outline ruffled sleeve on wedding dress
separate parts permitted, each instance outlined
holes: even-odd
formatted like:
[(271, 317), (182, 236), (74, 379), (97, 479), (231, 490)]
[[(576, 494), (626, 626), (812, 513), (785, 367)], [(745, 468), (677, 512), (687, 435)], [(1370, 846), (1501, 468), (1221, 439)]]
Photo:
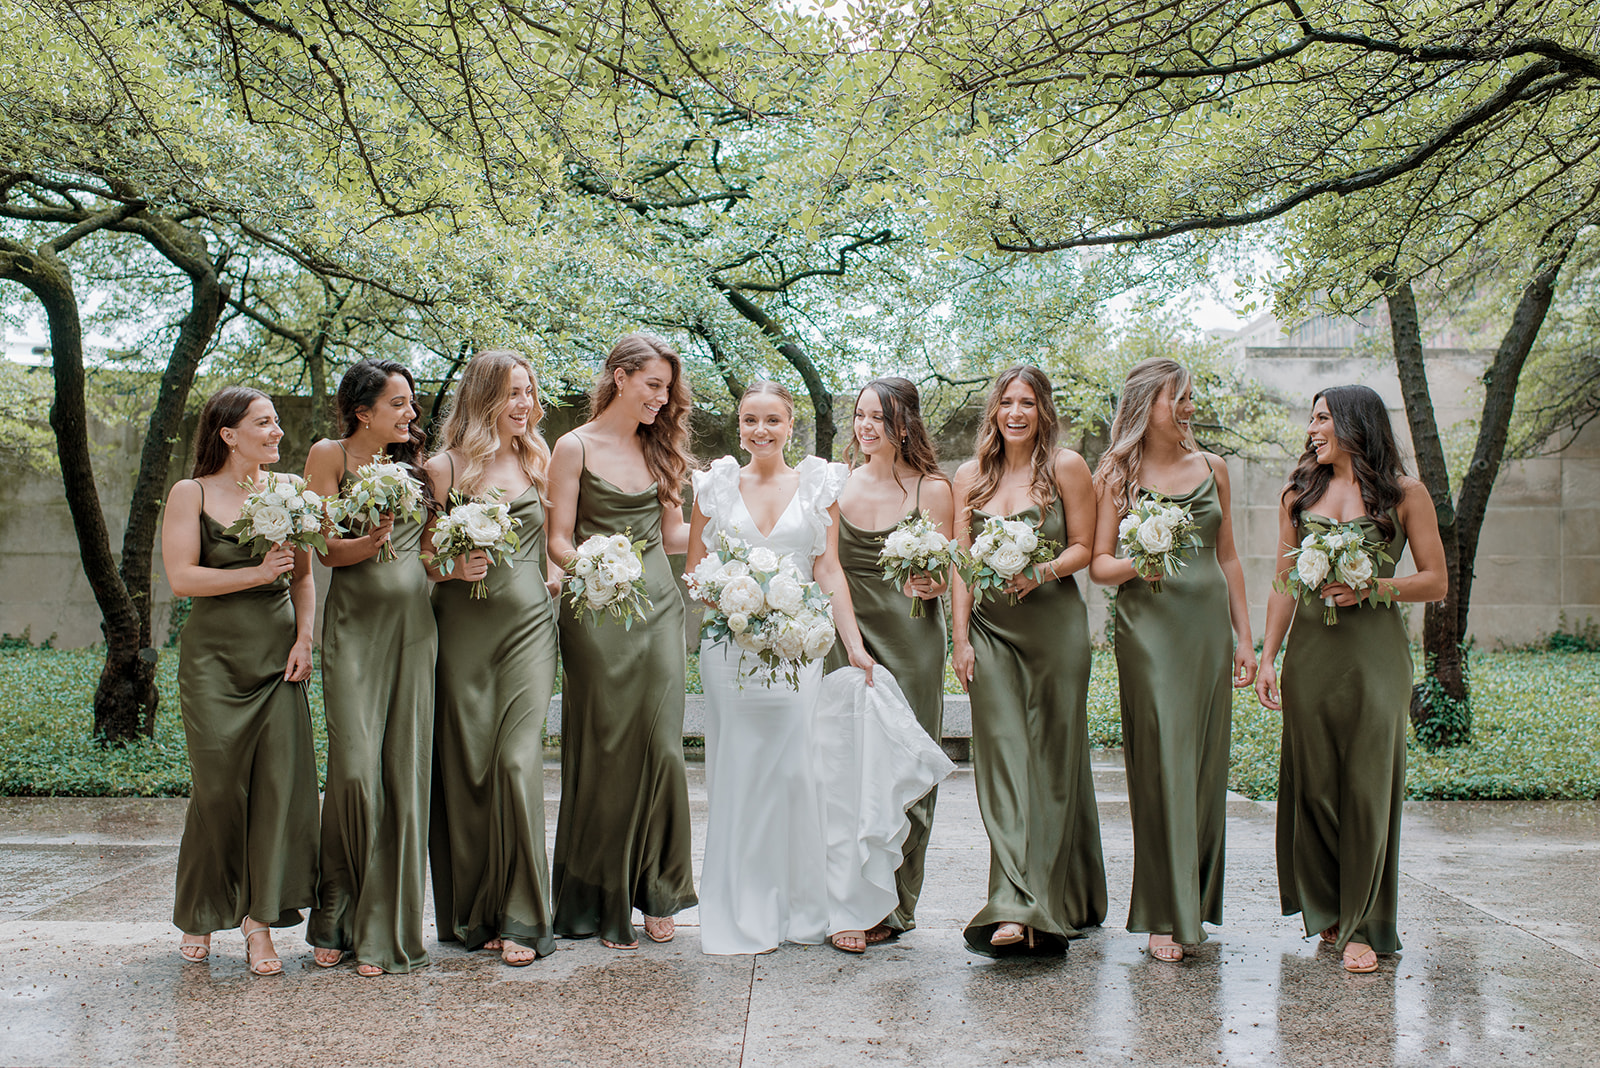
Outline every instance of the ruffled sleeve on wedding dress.
[(703, 528), (702, 541), (708, 550), (717, 549), (717, 532), (727, 529), (733, 522), (732, 517), (739, 500), (740, 465), (734, 456), (724, 456), (712, 462), (707, 470), (691, 472), (695, 504), (709, 520)]
[(831, 523), (828, 509), (836, 503), (849, 475), (849, 470), (844, 464), (828, 461), (816, 456), (807, 456), (795, 467), (799, 475), (798, 495), (801, 511), (811, 535), (811, 543), (807, 555), (814, 559), (827, 549), (827, 530)]

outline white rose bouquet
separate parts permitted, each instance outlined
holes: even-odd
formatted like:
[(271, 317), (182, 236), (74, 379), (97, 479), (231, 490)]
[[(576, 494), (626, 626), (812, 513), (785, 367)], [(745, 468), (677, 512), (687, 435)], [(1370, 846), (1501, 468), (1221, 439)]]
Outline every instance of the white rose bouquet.
[[(385, 513), (399, 518), (405, 516), (420, 524), (424, 514), (424, 498), (421, 484), (404, 464), (391, 462), (364, 465), (357, 470), (358, 479), (346, 489), (341, 501), (344, 520), (362, 520), (367, 530), (377, 526)], [(396, 560), (396, 554), (390, 542), (386, 540), (380, 548), (376, 558), (381, 562)]]
[[(955, 542), (941, 534), (926, 512), (906, 518), (886, 536), (878, 558), (883, 566), (883, 579), (901, 589), (914, 575), (946, 572), (957, 560), (959, 548)], [(919, 597), (913, 597), (910, 618), (919, 618), (925, 615), (925, 601)]]
[[(492, 488), (484, 497), (468, 499), (452, 492), (450, 510), (435, 522), (433, 536), (435, 551), (426, 557), (428, 562), (448, 576), (453, 570), (456, 558), (477, 549), (486, 551), (493, 562), (512, 566), (511, 554), (520, 547), (520, 538), (516, 531), (521, 521), (510, 515), (509, 506), (499, 501), (500, 491)], [(472, 583), (470, 599), (487, 598), (486, 579)]]
[[(754, 673), (757, 682), (767, 685), (775, 684), (780, 675), (792, 689), (798, 689), (800, 667), (825, 656), (834, 643), (835, 633), (830, 600), (815, 583), (804, 582), (792, 561), (764, 547), (753, 547), (722, 534), (716, 551), (709, 553), (685, 580), (691, 594), (710, 605), (702, 623), (701, 637), (734, 645), (743, 653), (753, 654), (761, 665)], [(741, 655), (739, 685), (742, 690), (746, 677), (745, 660)]]
[(642, 554), (646, 541), (630, 541), (629, 532), (619, 534), (596, 534), (584, 540), (566, 566), (566, 587), (573, 609), (589, 611), (596, 626), (601, 622), (604, 614), (616, 619), (629, 631), (634, 618), (642, 618), (646, 609), (653, 607), (645, 581)]
[(1394, 562), (1383, 545), (1368, 540), (1359, 523), (1351, 522), (1328, 527), (1308, 524), (1311, 528), (1298, 547), (1291, 550), (1288, 555), (1293, 565), (1287, 575), (1273, 582), (1275, 589), (1307, 604), (1323, 600), (1325, 625), (1336, 625), (1338, 621), (1337, 609), (1331, 597), (1322, 597), (1320, 590), (1331, 581), (1344, 584), (1357, 592), (1360, 599), (1372, 604), (1392, 604), (1393, 591), (1381, 590), (1373, 580), (1378, 564)]
[[(989, 517), (969, 548), (957, 562), (958, 571), (972, 593), (975, 608), (992, 592), (998, 592), (1014, 577), (1038, 564), (1054, 559), (1061, 550), (1057, 543), (1040, 538), (1036, 527), (1026, 520)], [(1015, 605), (1019, 598), (1011, 593), (1008, 603)]]
[(224, 531), (255, 554), (263, 554), (276, 544), (284, 544), (298, 550), (311, 549), (327, 553), (326, 532), (341, 532), (338, 522), (343, 514), (342, 503), (336, 499), (324, 498), (306, 488), (303, 478), (292, 474), (268, 472), (262, 485), (242, 481), (241, 487), (252, 491), (245, 501), (239, 518)]
[(1161, 578), (1175, 574), (1184, 564), (1180, 554), (1202, 545), (1199, 527), (1189, 510), (1158, 494), (1145, 493), (1138, 499), (1119, 525), (1118, 548), (1142, 576), (1151, 578), (1150, 585), (1152, 592), (1162, 592)]

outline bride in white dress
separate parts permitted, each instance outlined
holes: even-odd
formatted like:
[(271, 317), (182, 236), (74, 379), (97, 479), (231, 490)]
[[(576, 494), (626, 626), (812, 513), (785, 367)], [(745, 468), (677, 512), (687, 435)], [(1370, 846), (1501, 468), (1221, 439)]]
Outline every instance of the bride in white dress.
[[(864, 929), (892, 910), (897, 899), (892, 876), (910, 823), (904, 811), (954, 768), (918, 725), (891, 678), (865, 652), (837, 556), (837, 498), (848, 474), (846, 467), (809, 456), (793, 469), (782, 458), (793, 424), (793, 403), (786, 389), (772, 382), (756, 382), (741, 397), (738, 433), (752, 461), (742, 470), (733, 457), (723, 457), (694, 477), (695, 497), (687, 569), (692, 570), (722, 534), (789, 556), (805, 580), (814, 580), (832, 597), (836, 628), (853, 667), (834, 672), (824, 687), (820, 660), (802, 670), (798, 691), (781, 681), (766, 687), (747, 676), (756, 663), (746, 663), (742, 690), (739, 652), (729, 644), (701, 641), (700, 671), (707, 704), (706, 763), (709, 813), (699, 909), (702, 949), (713, 954), (762, 953), (785, 941), (816, 945), (826, 940), (851, 953), (865, 949)], [(828, 707), (818, 709), (825, 688)]]

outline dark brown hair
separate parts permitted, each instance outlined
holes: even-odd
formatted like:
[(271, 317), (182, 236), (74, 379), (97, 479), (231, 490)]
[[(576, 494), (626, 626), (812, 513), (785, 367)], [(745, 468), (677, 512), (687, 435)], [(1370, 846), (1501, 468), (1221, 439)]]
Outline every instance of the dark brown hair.
[(419, 477), (426, 458), (426, 436), (422, 431), (415, 407), (416, 383), (409, 369), (393, 360), (365, 359), (350, 367), (342, 377), (336, 392), (336, 405), (343, 437), (347, 438), (354, 434), (359, 423), (359, 414), (362, 409), (369, 409), (381, 399), (391, 376), (401, 375), (413, 393), (413, 416), (407, 442), (391, 442), (385, 448), (385, 453), (394, 460), (414, 468)]
[[(935, 447), (920, 413), (920, 398), (915, 384), (904, 377), (888, 376), (875, 379), (867, 383), (858, 394), (858, 405), (860, 395), (871, 390), (878, 399), (882, 409), (885, 432), (893, 448), (895, 460), (906, 465), (922, 477), (948, 481), (939, 466)], [(853, 468), (862, 454), (852, 420), (852, 434), (845, 453), (847, 463)], [(898, 486), (900, 477), (894, 474)]]
[(639, 425), (637, 431), (646, 466), (656, 482), (658, 497), (664, 507), (681, 505), (684, 482), (693, 463), (688, 447), (692, 394), (684, 372), (681, 357), (674, 347), (664, 339), (645, 333), (631, 333), (620, 338), (609, 353), (597, 378), (590, 400), (590, 419), (595, 418), (610, 405), (618, 393), (614, 372), (619, 369), (630, 376), (642, 369), (650, 360), (660, 358), (669, 364), (672, 376), (666, 401), (653, 423)]
[[(1402, 502), (1405, 493), (1400, 481), (1405, 472), (1384, 401), (1372, 388), (1362, 385), (1333, 386), (1318, 392), (1312, 399), (1313, 409), (1318, 399), (1326, 401), (1338, 444), (1351, 456), (1353, 472), (1359, 486), (1366, 515), (1374, 520), (1386, 540), (1393, 537), (1395, 524), (1388, 513)], [(1289, 505), (1291, 521), (1297, 529), (1305, 512), (1322, 498), (1333, 477), (1332, 465), (1319, 463), (1308, 433), (1303, 452), (1284, 491), (1283, 500)]]
[(227, 463), (230, 449), (220, 436), (221, 429), (237, 427), (245, 417), (251, 405), (258, 399), (270, 399), (263, 391), (243, 386), (227, 386), (208, 397), (201, 411), (195, 435), (195, 462), (190, 476), (197, 479), (222, 470)]

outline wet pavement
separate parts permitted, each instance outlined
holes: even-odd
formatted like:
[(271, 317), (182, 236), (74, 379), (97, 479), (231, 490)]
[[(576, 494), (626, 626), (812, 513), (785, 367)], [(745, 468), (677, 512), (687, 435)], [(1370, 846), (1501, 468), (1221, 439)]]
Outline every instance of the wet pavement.
[[(1235, 798), (1230, 805), (1226, 923), (1177, 966), (1145, 958), (1142, 937), (1121, 931), (1131, 875), (1131, 832), (1119, 759), (1102, 753), (1096, 771), (1111, 902), (1108, 926), (1074, 943), (1063, 959), (997, 962), (966, 953), (960, 927), (983, 903), (988, 852), (967, 768), (941, 790), (919, 929), (858, 959), (826, 947), (787, 946), (759, 958), (702, 956), (692, 910), (674, 942), (620, 954), (591, 941), (558, 943), (558, 953), (522, 970), (436, 943), (426, 928), (434, 965), (412, 975), (359, 978), (351, 967), (317, 970), (298, 930), (277, 933), (283, 977), (250, 977), (237, 931), (217, 934), (208, 963), (183, 964), (168, 917), (184, 800), (0, 799), (0, 1065), (837, 1065), (876, 1062), (905, 1065), (1600, 1065), (1600, 802), (1410, 803), (1405, 816), (1401, 926), (1405, 949), (1367, 977), (1342, 973), (1337, 957), (1279, 915), (1272, 847), (1273, 806)], [(559, 773), (546, 768), (547, 817), (553, 831)], [(691, 795), (703, 829), (704, 779), (692, 764)]]

